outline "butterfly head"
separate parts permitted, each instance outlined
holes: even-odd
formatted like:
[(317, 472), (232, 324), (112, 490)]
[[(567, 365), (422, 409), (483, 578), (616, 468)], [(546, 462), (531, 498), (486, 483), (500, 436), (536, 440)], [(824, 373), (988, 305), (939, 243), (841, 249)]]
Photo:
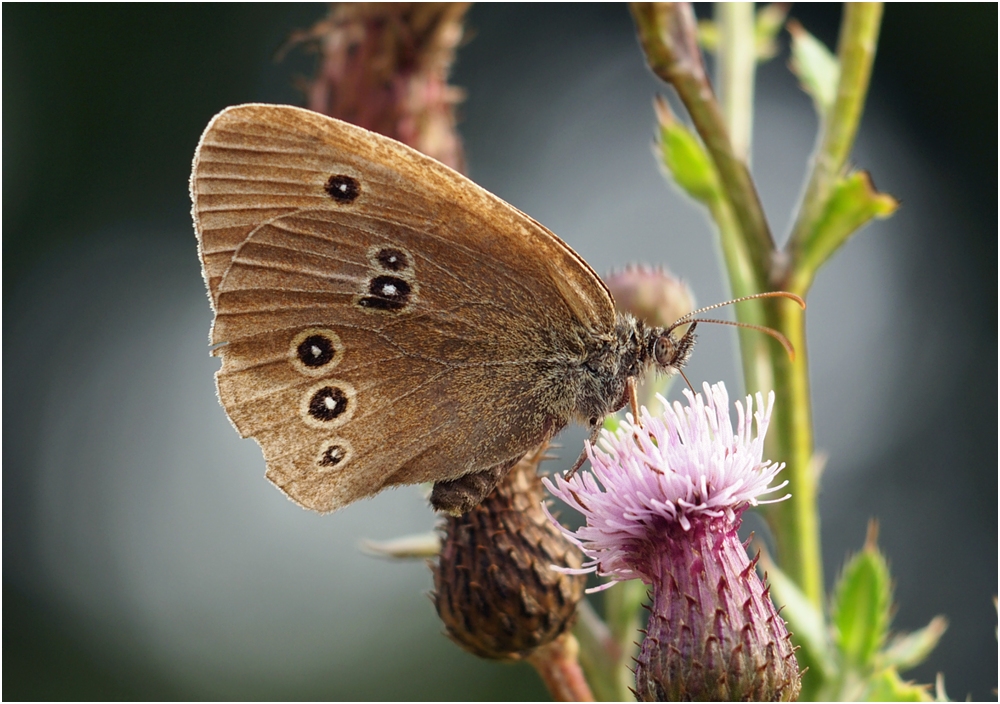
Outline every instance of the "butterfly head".
[(682, 334), (676, 333), (676, 328), (682, 326), (687, 323), (680, 322), (668, 328), (653, 330), (651, 356), (652, 360), (659, 371), (669, 373), (677, 372), (687, 363), (693, 350), (696, 339), (695, 330), (698, 322), (691, 322), (687, 330)]

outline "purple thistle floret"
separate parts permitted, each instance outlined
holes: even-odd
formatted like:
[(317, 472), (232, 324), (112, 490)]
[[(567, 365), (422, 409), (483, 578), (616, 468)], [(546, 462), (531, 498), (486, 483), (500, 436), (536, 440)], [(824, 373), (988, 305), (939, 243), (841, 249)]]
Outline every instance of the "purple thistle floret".
[(773, 405), (773, 391), (765, 405), (761, 394), (736, 405), (738, 417), (735, 430), (730, 417), (728, 393), (721, 382), (696, 395), (685, 389), (688, 405), (665, 403), (662, 417), (642, 409), (640, 423), (625, 420), (615, 433), (602, 431), (598, 448), (586, 447), (593, 471), (544, 481), (551, 492), (585, 515), (586, 525), (574, 531), (559, 527), (591, 560), (575, 572), (595, 572), (612, 580), (601, 588), (636, 577), (651, 586), (653, 606), (636, 666), (636, 693), (640, 699), (776, 700), (796, 698), (799, 688), (799, 674), (790, 637), (737, 534), (743, 513), (747, 508), (788, 498), (764, 499), (786, 486), (787, 482), (771, 486), (784, 465), (762, 460), (763, 444)]

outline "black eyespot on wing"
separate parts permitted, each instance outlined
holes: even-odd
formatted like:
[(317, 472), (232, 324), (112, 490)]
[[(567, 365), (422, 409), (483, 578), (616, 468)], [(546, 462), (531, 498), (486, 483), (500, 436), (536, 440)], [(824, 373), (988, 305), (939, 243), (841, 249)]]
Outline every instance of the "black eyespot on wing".
[(322, 421), (331, 421), (345, 412), (348, 406), (348, 397), (340, 388), (327, 386), (321, 388), (315, 392), (309, 402), (308, 411), (313, 418)]
[(361, 193), (361, 186), (358, 180), (350, 176), (341, 174), (336, 176), (336, 174), (331, 176), (325, 184), (324, 189), (331, 198), (341, 203), (349, 203), (354, 201)]
[(303, 365), (312, 368), (322, 367), (327, 364), (334, 358), (336, 351), (333, 341), (324, 335), (314, 334), (304, 339), (298, 346), (296, 351), (298, 358)]
[(411, 292), (411, 285), (403, 279), (392, 276), (384, 275), (373, 278), (369, 284), (369, 295), (361, 298), (358, 302), (362, 307), (393, 311), (402, 309), (408, 303)]
[(378, 251), (375, 258), (381, 267), (389, 271), (397, 272), (405, 270), (409, 267), (409, 263), (407, 255), (399, 249), (391, 248), (385, 248)]
[(341, 444), (331, 444), (323, 452), (318, 462), (319, 465), (325, 467), (332, 467), (341, 463), (347, 457), (347, 451)]

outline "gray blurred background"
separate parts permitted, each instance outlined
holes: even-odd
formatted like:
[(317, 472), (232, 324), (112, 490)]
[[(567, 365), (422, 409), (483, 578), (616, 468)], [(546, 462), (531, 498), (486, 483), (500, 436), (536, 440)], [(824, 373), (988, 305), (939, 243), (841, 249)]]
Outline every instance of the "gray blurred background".
[[(425, 564), (384, 562), (360, 554), (358, 542), (430, 530), (435, 520), (417, 488), (397, 489), (324, 517), (302, 511), (266, 482), (259, 448), (236, 435), (216, 401), (207, 344), (210, 317), (190, 222), (187, 182), (194, 147), (209, 118), (226, 105), (252, 101), (303, 103), (294, 81), (313, 71), (314, 57), (298, 50), (279, 63), (272, 58), (292, 30), (308, 27), (327, 11), (323, 5), (131, 6), (6, 5), (3, 12), (4, 382), (3, 517), (4, 699), (538, 699), (547, 695), (530, 667), (479, 662), (446, 640), (427, 596), (432, 583)], [(904, 204), (895, 217), (862, 230), (820, 274), (809, 299), (808, 323), (818, 448), (830, 453), (821, 495), (826, 577), (830, 584), (847, 554), (862, 547), (867, 519), (877, 517), (896, 583), (896, 629), (911, 630), (944, 613), (952, 624), (937, 651), (912, 677), (928, 683), (941, 671), (952, 698), (995, 698), (997, 651), (992, 596), (997, 593), (996, 354), (996, 5), (892, 5), (887, 6), (872, 88), (853, 161)], [(469, 93), (460, 113), (472, 178), (555, 230), (601, 272), (634, 261), (665, 264), (689, 282), (702, 304), (728, 296), (705, 213), (665, 185), (652, 156), (653, 94), (664, 89), (646, 71), (624, 6), (474, 6), (452, 79)], [(772, 227), (782, 237), (790, 223), (817, 128), (811, 105), (786, 69), (786, 54), (759, 71), (753, 168)], [(693, 382), (725, 380), (735, 395), (740, 387), (734, 334), (706, 329), (688, 373)], [(839, 6), (801, 5), (792, 14), (831, 46), (836, 40)], [(579, 432), (565, 435), (564, 466), (576, 456)]]

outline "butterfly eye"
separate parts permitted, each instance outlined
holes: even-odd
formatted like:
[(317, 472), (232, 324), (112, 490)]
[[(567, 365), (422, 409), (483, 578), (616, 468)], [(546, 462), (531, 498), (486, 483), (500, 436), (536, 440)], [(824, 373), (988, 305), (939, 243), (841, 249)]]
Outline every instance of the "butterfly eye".
[(354, 201), (361, 193), (361, 186), (359, 181), (351, 176), (341, 174), (339, 175), (333, 175), (327, 180), (324, 189), (331, 198), (341, 203), (349, 203)]
[(351, 454), (350, 444), (346, 440), (340, 439), (333, 439), (322, 443), (317, 465), (321, 468), (326, 469), (331, 469), (345, 463), (349, 458)]
[(349, 421), (355, 410), (357, 396), (353, 387), (349, 384), (339, 380), (327, 379), (313, 385), (306, 390), (302, 397), (300, 410), (304, 421), (312, 427), (327, 429), (343, 425)]
[(671, 366), (675, 359), (677, 352), (677, 347), (673, 338), (668, 334), (663, 334), (658, 337), (654, 345), (653, 354), (657, 365), (663, 367)]
[(322, 335), (312, 335), (301, 342), (297, 348), (297, 355), (302, 364), (308, 367), (317, 367), (324, 366), (332, 360), (336, 352), (334, 345), (330, 339)]

